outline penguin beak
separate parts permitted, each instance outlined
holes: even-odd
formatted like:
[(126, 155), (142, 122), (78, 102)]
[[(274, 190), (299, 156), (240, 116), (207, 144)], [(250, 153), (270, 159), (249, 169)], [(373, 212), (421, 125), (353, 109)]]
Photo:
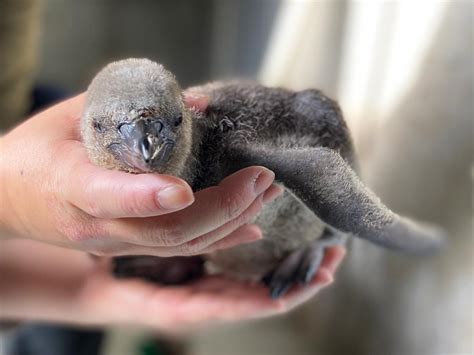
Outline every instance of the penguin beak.
[(121, 138), (121, 144), (113, 147), (115, 151), (121, 148), (120, 157), (126, 164), (143, 171), (155, 171), (168, 162), (175, 144), (175, 134), (171, 128), (163, 120), (154, 118), (147, 118), (134, 121), (121, 123), (118, 127), (119, 134)]

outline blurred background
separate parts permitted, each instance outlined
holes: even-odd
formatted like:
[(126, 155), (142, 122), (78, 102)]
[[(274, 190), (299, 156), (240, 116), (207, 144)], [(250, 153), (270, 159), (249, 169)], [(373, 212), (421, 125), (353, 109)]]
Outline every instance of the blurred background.
[[(474, 350), (473, 270), (474, 266), (473, 215), (472, 208), (474, 95), (473, 20), (474, 4), (470, 1), (420, 1), (203, 0), (199, 1), (131, 0), (0, 0), (0, 104), (2, 129), (6, 129), (25, 118), (34, 105), (84, 90), (97, 71), (108, 62), (128, 57), (147, 57), (162, 63), (175, 74), (183, 87), (212, 80), (240, 77), (255, 79), (267, 85), (301, 89), (312, 87), (321, 89), (329, 96), (339, 101), (352, 132), (360, 158), (363, 178), (388, 205), (397, 212), (440, 224), (449, 231), (450, 245), (437, 257), (419, 259), (387, 253), (362, 242), (351, 241), (350, 251), (334, 285), (307, 304), (286, 316), (198, 331), (186, 339), (172, 340), (134, 329), (108, 329), (106, 338), (95, 338), (102, 354), (264, 355), (269, 354), (396, 354), (411, 355), (446, 354), (472, 354)], [(75, 337), (76, 344), (93, 339), (95, 333), (35, 324), (25, 326), (2, 336), (14, 341), (17, 350), (3, 350), (5, 354), (53, 354), (52, 350), (34, 353), (51, 337)]]

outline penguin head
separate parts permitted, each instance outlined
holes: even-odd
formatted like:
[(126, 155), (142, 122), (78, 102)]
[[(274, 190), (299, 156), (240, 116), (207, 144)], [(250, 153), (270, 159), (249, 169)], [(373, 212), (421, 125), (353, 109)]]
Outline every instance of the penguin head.
[(81, 123), (83, 141), (93, 162), (104, 167), (115, 168), (135, 173), (154, 172), (178, 175), (183, 170), (186, 159), (190, 154), (192, 122), (191, 114), (184, 106), (182, 92), (174, 76), (161, 65), (146, 59), (127, 59), (109, 64), (97, 74), (88, 88), (86, 104)]

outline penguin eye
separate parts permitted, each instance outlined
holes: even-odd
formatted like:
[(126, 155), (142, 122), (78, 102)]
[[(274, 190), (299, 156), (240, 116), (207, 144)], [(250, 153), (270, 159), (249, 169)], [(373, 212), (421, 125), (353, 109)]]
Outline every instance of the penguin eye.
[(176, 117), (174, 123), (175, 127), (179, 127), (177, 126), (181, 125), (182, 121), (182, 115), (180, 115)]
[(104, 128), (102, 124), (97, 121), (94, 121), (93, 124), (94, 129), (98, 132), (101, 133), (103, 133), (105, 129)]
[(122, 122), (117, 126), (117, 130), (123, 135), (130, 135), (132, 131), (133, 125), (127, 122)]
[(157, 132), (161, 132), (163, 128), (163, 125), (161, 121), (157, 121), (155, 122), (154, 123), (154, 128), (155, 128)]

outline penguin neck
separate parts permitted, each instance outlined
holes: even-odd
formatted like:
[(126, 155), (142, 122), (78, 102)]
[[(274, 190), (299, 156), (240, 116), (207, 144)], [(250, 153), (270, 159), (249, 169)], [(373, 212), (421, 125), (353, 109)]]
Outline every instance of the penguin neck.
[(200, 169), (199, 158), (201, 148), (202, 144), (202, 139), (204, 132), (205, 128), (202, 123), (203, 118), (202, 115), (191, 112), (192, 123), (191, 144), (191, 150), (188, 156), (185, 161), (184, 167), (182, 171), (178, 176), (187, 182), (192, 188), (194, 182), (199, 174)]

